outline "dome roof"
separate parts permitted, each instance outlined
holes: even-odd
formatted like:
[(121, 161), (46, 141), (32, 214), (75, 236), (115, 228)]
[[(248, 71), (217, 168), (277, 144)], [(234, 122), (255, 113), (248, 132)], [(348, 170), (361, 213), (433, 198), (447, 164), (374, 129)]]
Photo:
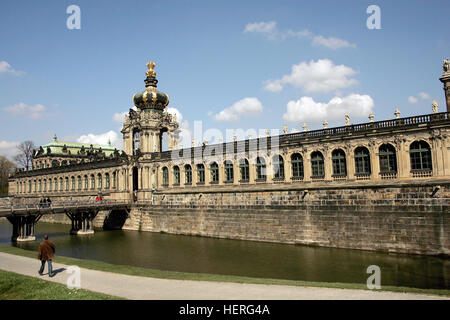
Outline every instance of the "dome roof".
[(133, 97), (133, 102), (136, 107), (142, 109), (156, 109), (163, 110), (169, 103), (169, 98), (167, 94), (161, 92), (156, 89), (158, 81), (156, 78), (156, 72), (154, 71), (155, 63), (151, 61), (147, 63), (148, 69), (146, 73), (147, 77), (145, 80), (146, 88), (142, 93), (136, 93)]

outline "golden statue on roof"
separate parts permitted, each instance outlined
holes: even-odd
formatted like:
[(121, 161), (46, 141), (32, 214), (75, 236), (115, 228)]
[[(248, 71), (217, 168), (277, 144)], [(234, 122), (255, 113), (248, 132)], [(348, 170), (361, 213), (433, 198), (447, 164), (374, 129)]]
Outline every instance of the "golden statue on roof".
[(155, 73), (154, 68), (156, 65), (153, 61), (149, 61), (146, 65), (148, 68), (147, 72), (146, 73), (147, 76), (150, 77), (155, 77), (156, 75), (156, 71)]

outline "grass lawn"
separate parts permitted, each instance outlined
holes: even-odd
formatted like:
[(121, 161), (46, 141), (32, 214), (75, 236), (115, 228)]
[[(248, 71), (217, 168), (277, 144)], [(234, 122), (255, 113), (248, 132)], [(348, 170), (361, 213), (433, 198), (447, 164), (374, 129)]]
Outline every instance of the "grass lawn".
[(111, 296), (82, 289), (69, 290), (66, 286), (61, 284), (39, 279), (32, 277), (18, 274), (11, 272), (0, 270), (0, 300), (103, 300), (122, 299), (117, 297)]
[[(334, 288), (368, 290), (365, 284), (341, 283), (320, 282), (259, 278), (228, 275), (206, 274), (168, 271), (130, 266), (109, 264), (104, 262), (99, 261), (78, 259), (60, 256), (55, 256), (53, 262), (69, 265), (76, 265), (83, 268), (116, 273), (139, 276), (168, 279), (208, 281), (260, 284), (287, 285), (296, 286)], [(440, 289), (423, 289), (406, 287), (382, 286), (381, 291), (386, 291), (449, 296), (450, 298), (450, 290)], [(4, 245), (0, 245), (0, 252), (19, 255), (36, 259), (36, 252)]]

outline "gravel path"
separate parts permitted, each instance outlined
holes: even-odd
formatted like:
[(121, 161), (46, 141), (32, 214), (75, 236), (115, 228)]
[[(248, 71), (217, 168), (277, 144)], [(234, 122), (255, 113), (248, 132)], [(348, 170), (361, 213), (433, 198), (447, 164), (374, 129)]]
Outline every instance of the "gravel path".
[[(371, 300), (384, 299), (391, 300), (446, 299), (439, 296), (377, 291), (344, 289), (303, 287), (275, 285), (246, 284), (201, 281), (181, 280), (172, 280), (133, 276), (81, 268), (81, 288), (93, 291), (130, 299), (194, 300), (293, 300), (303, 300), (320, 299), (343, 300), (354, 299)], [(66, 284), (70, 275), (66, 270), (60, 272), (52, 279), (45, 273), (42, 277), (38, 273), (40, 265), (39, 260), (0, 252), (0, 269), (59, 283)], [(67, 265), (53, 263), (53, 269), (68, 269)]]

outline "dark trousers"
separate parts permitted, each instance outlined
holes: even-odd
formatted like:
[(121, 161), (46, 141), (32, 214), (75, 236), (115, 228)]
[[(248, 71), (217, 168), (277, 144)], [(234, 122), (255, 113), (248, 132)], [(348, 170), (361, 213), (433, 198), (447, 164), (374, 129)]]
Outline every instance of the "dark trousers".
[[(52, 274), (52, 261), (50, 258), (48, 261), (47, 259), (48, 265), (48, 273), (50, 277)], [(41, 260), (41, 267), (39, 271), (39, 274), (42, 274), (44, 270), (45, 266), (46, 260)]]

